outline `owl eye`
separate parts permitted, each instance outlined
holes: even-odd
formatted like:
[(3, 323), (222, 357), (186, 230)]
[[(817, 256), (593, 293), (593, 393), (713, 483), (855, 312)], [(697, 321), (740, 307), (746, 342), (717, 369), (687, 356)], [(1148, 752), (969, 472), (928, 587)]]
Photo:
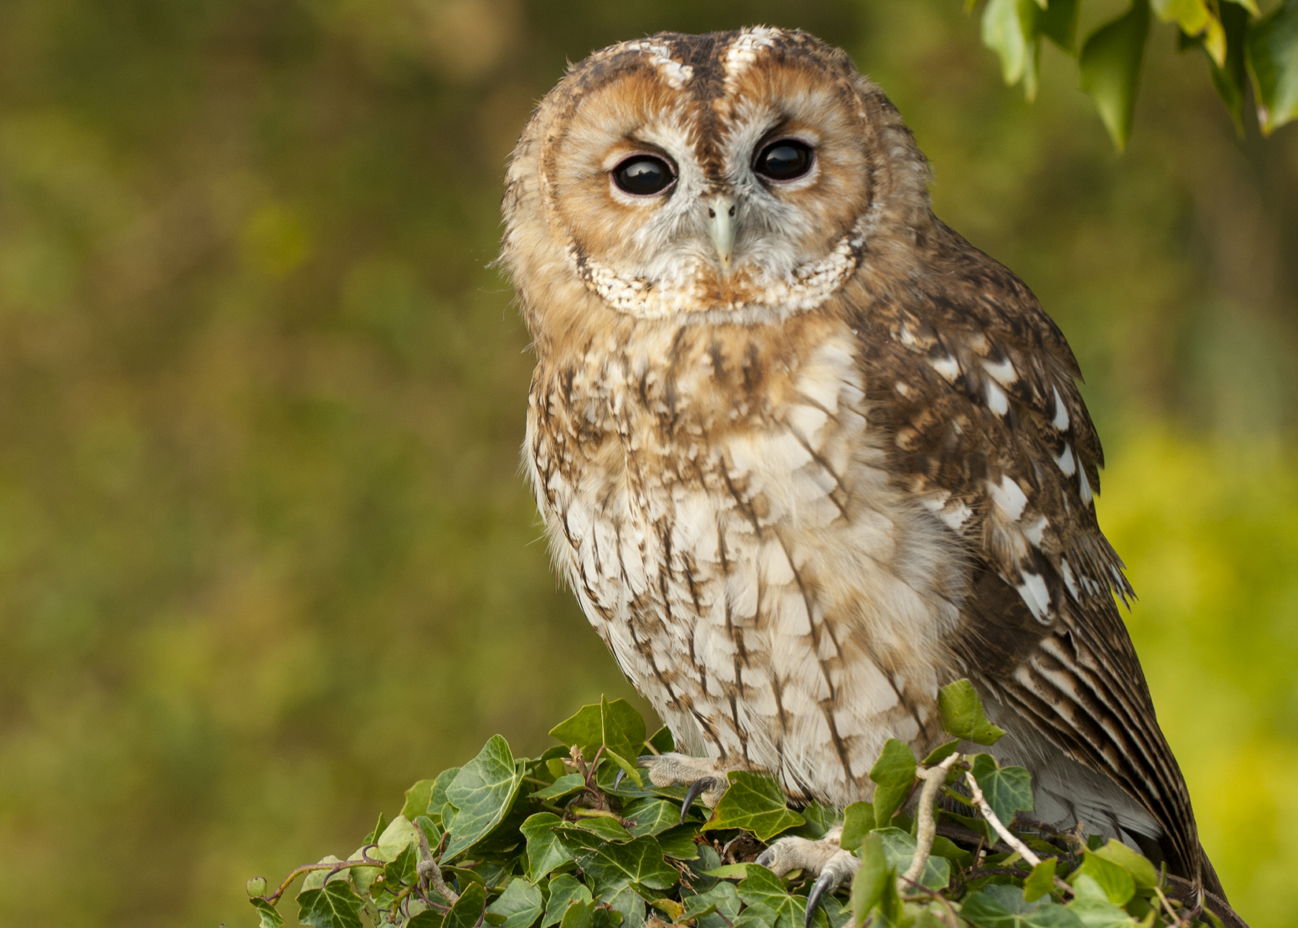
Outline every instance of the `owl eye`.
[(755, 160), (753, 168), (756, 173), (770, 180), (777, 181), (788, 181), (804, 176), (810, 171), (814, 161), (813, 149), (805, 143), (795, 139), (779, 139), (769, 144), (760, 152)]
[(639, 196), (651, 196), (662, 192), (672, 185), (676, 178), (671, 165), (664, 159), (651, 155), (637, 154), (619, 163), (611, 172), (613, 181), (619, 189), (628, 194)]

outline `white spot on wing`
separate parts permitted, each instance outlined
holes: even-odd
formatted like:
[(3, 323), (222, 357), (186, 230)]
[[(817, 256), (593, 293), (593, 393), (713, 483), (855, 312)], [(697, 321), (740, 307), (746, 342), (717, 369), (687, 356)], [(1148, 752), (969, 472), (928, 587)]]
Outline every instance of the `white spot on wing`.
[(949, 382), (953, 382), (960, 373), (960, 368), (958, 363), (954, 357), (948, 355), (939, 359), (929, 359), (930, 365), (945, 379)]
[(1020, 596), (1038, 621), (1043, 624), (1049, 624), (1050, 618), (1049, 614), (1050, 606), (1049, 594), (1044, 580), (1040, 575), (1033, 573), (1023, 573), (1023, 583), (1016, 588)]
[(985, 360), (981, 362), (983, 367), (991, 377), (1003, 386), (1008, 386), (1017, 381), (1017, 372), (1008, 358), (995, 364)]
[(1011, 520), (1017, 520), (1023, 512), (1027, 502), (1027, 497), (1017, 483), (1008, 475), (1004, 475), (999, 485), (988, 482), (987, 486), (997, 507)]
[(1062, 578), (1071, 597), (1076, 601), (1079, 599), (1079, 592), (1077, 583), (1074, 577), (1070, 566), (1065, 558), (1060, 558), (1060, 570)]
[(950, 508), (939, 513), (939, 517), (954, 531), (959, 533), (972, 515), (971, 507), (961, 502)]
[(1064, 451), (1056, 458), (1056, 463), (1065, 476), (1071, 477), (1076, 472), (1076, 463), (1071, 445), (1065, 445)]
[(1070, 421), (1067, 409), (1057, 387), (1053, 387), (1053, 395), (1055, 407), (1055, 413), (1052, 423), (1053, 427), (1060, 431), (1064, 431), (1068, 429)]
[(994, 383), (989, 382), (986, 386), (987, 400), (989, 408), (995, 413), (1000, 416), (1004, 416), (1009, 410), (1008, 400), (1006, 394)]
[(1043, 516), (1039, 516), (1033, 523), (1022, 530), (1023, 534), (1034, 547), (1040, 549), (1042, 544), (1044, 530), (1047, 525), (1047, 519)]
[(1092, 502), (1093, 496), (1084, 468), (1078, 470), (1080, 485), (1080, 494), (1083, 505), (1090, 506)]

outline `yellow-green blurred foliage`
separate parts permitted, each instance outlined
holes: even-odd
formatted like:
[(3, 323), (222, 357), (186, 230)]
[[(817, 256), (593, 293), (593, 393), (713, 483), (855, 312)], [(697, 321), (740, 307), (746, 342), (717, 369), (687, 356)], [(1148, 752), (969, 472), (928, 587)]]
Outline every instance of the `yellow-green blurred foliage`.
[[(609, 42), (665, 28), (698, 31), (760, 21), (803, 26), (846, 48), (892, 95), (935, 164), (937, 211), (1035, 288), (1076, 348), (1110, 458), (1100, 512), (1143, 597), (1129, 620), (1167, 731), (1190, 780), (1206, 843), (1239, 909), (1258, 928), (1298, 925), (1298, 913), (1267, 895), (1298, 875), (1298, 260), (1298, 133), (1238, 142), (1199, 57), (1177, 55), (1171, 28), (1154, 31), (1130, 150), (1118, 159), (1065, 57), (1049, 49), (1036, 105), (1007, 90), (959, 0), (701, 4), (684, 0), (6, 0), (0, 3), (0, 853), (0, 924), (73, 926), (251, 925), (243, 881), (350, 848), (411, 781), (464, 759), (497, 730), (523, 752), (539, 750), (547, 727), (601, 692), (629, 693), (609, 657), (554, 579), (517, 466), (530, 357), (506, 284), (493, 272), (503, 162), (533, 103), (572, 61)], [(1087, 2), (1083, 30), (1122, 2)]]

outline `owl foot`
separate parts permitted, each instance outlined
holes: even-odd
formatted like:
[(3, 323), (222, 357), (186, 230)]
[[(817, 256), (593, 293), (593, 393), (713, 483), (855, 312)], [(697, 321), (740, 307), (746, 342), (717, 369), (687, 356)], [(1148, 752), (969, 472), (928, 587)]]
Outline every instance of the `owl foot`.
[(832, 894), (847, 886), (859, 867), (860, 859), (840, 846), (841, 825), (836, 825), (820, 840), (810, 840), (798, 837), (785, 837), (776, 841), (756, 858), (756, 863), (769, 869), (778, 877), (797, 869), (818, 877), (807, 897), (805, 925), (809, 927), (820, 900), (826, 893)]
[(704, 805), (714, 807), (728, 787), (727, 771), (707, 759), (672, 752), (659, 755), (645, 755), (637, 758), (639, 764), (646, 767), (650, 782), (659, 787), (684, 785), (688, 787), (682, 806), (681, 823), (685, 821), (689, 811), (695, 801), (701, 799)]

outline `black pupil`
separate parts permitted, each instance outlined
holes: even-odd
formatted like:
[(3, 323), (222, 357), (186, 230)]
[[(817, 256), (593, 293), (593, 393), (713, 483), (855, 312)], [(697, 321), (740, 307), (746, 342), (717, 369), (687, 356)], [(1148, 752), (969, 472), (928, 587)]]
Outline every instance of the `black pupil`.
[(755, 168), (758, 173), (773, 180), (790, 180), (804, 175), (810, 170), (812, 162), (812, 151), (805, 143), (792, 140), (783, 140), (772, 144), (762, 151), (758, 158)]
[(619, 188), (627, 193), (635, 195), (652, 195), (660, 192), (668, 187), (674, 179), (670, 166), (662, 159), (650, 156), (640, 156), (629, 159), (616, 167), (612, 173), (614, 181)]

